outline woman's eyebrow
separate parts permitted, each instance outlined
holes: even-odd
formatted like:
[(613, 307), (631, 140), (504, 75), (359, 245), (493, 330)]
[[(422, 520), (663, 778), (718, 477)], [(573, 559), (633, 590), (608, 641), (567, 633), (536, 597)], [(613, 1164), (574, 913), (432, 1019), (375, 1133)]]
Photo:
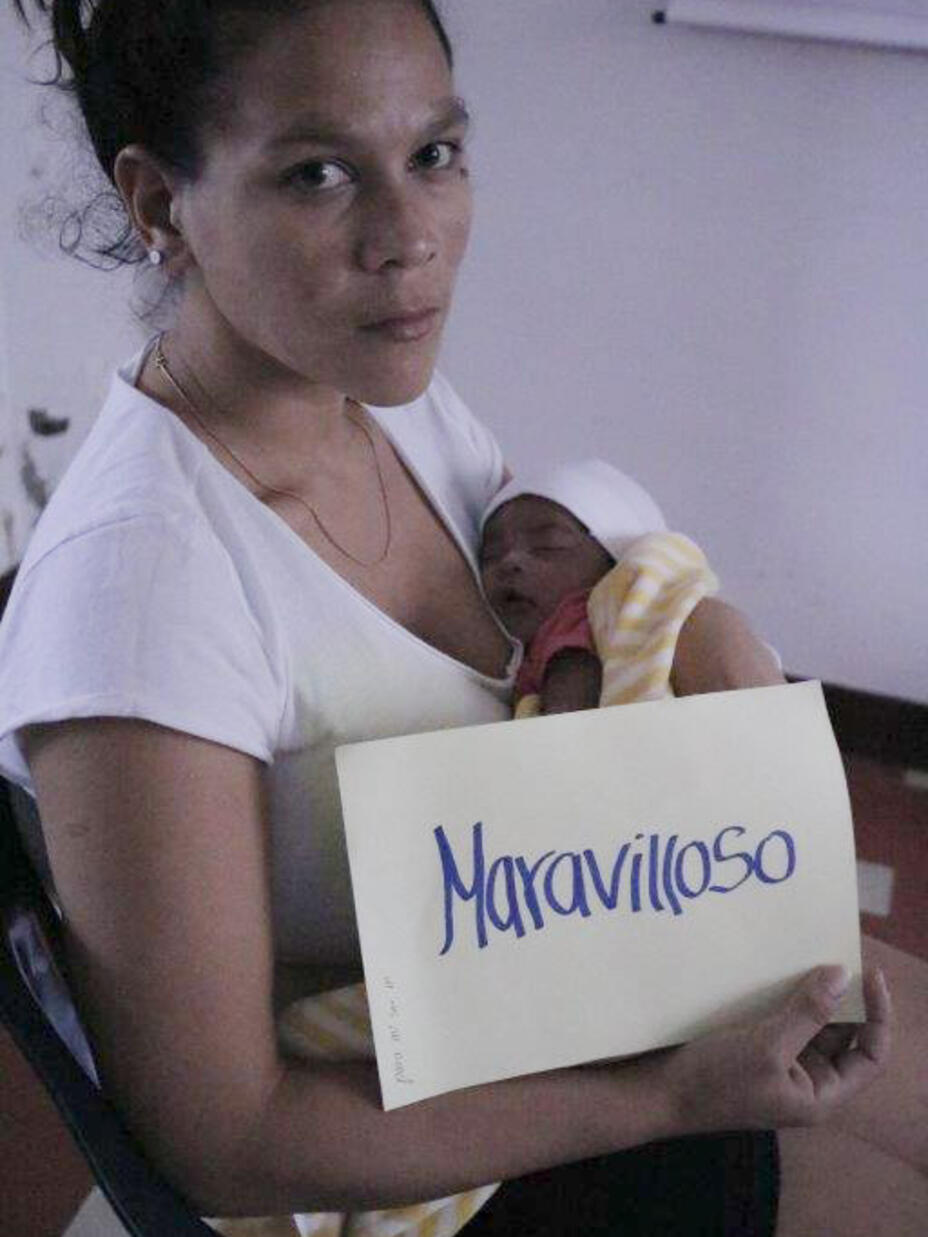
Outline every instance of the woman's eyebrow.
[[(287, 145), (314, 142), (322, 144), (335, 144), (363, 140), (363, 136), (349, 127), (342, 128), (333, 124), (329, 118), (304, 113), (295, 123), (271, 139), (266, 145), (266, 150), (273, 151)], [(423, 124), (420, 135), (424, 140), (455, 125), (469, 126), (471, 119), (470, 113), (463, 99), (451, 96), (437, 104), (431, 117)]]

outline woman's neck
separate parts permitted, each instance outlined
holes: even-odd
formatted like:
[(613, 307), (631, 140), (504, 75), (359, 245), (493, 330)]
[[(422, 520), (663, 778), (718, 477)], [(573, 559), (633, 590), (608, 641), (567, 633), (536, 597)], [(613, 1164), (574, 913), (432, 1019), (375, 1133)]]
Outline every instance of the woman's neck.
[(292, 471), (294, 481), (305, 469), (305, 461), (312, 459), (316, 466), (336, 470), (357, 439), (357, 427), (351, 422), (360, 412), (342, 392), (299, 375), (242, 340), (225, 321), (197, 312), (184, 304), (173, 327), (162, 337), (162, 348), (170, 375), (174, 378), (172, 406), (179, 400), (228, 448), (248, 454), (255, 462), (261, 459), (277, 474), (273, 484), (287, 484), (280, 476)]

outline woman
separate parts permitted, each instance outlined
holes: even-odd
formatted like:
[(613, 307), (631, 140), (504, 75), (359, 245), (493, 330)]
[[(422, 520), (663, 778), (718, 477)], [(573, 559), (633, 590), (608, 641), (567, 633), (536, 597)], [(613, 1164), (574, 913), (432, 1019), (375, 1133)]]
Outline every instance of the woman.
[[(335, 798), (331, 747), (346, 739), (504, 717), (513, 649), (482, 601), (473, 560), (476, 514), (504, 477), (497, 447), (432, 370), (470, 220), (463, 106), (453, 93), (450, 47), (426, 0), (318, 0), (311, 4), (101, 1), (86, 35), (77, 0), (52, 6), (58, 46), (68, 59), (100, 162), (122, 195), (136, 235), (179, 290), (173, 327), (122, 370), (93, 432), (56, 492), (24, 560), (0, 647), (3, 767), (35, 788), (68, 932), (76, 990), (106, 1085), (153, 1159), (205, 1215), (255, 1215), (389, 1207), (583, 1161), (499, 1192), (463, 1231), (773, 1232), (776, 1154), (769, 1135), (693, 1140), (604, 1160), (611, 1152), (695, 1133), (802, 1126), (783, 1132), (779, 1235), (872, 1232), (875, 1197), (893, 1233), (912, 1233), (926, 1190), (914, 1164), (917, 1097), (870, 1087), (888, 1057), (889, 996), (876, 970), (866, 976), (868, 1019), (855, 1048), (822, 1029), (835, 1005), (835, 968), (816, 970), (771, 1018), (622, 1065), (552, 1072), (459, 1092), (384, 1114), (372, 1062), (307, 1066), (277, 1052), (274, 1014), (293, 997), (359, 979), (359, 960)], [(770, 660), (732, 610), (704, 602), (684, 629), (673, 676), (682, 692), (775, 680)], [(822, 1191), (839, 1178), (845, 1191), (821, 1214)]]

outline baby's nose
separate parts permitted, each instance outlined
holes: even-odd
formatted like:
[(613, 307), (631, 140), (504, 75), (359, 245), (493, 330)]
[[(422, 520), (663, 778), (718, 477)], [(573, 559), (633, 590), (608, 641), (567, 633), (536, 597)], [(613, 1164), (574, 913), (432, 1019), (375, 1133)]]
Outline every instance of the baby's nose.
[(505, 579), (521, 572), (524, 566), (524, 556), (518, 547), (512, 547), (503, 553), (498, 559), (496, 565), (498, 577)]

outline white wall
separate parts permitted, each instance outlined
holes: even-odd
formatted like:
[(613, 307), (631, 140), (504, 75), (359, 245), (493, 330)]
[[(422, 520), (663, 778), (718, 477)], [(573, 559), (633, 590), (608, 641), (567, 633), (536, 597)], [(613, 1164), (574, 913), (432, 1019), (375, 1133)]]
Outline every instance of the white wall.
[(0, 10), (0, 101), (5, 122), (0, 128), (0, 164), (4, 169), (3, 189), (0, 193), (0, 334), (0, 572), (4, 571), (17, 559), (33, 513), (18, 480), (24, 419), (16, 415), (11, 385), (10, 367), (12, 348), (9, 338), (8, 316), (12, 308), (12, 270), (14, 254), (14, 184), (20, 184), (16, 147), (20, 141), (21, 127), (22, 92), (12, 75), (11, 64), (19, 43), (7, 37), (12, 20), (5, 11)]
[[(671, 522), (701, 540), (717, 566), (729, 597), (745, 606), (794, 672), (928, 702), (928, 537), (928, 433), (922, 411), (928, 386), (925, 303), (928, 280), (928, 57), (653, 27), (653, 0), (443, 0), (459, 57), (459, 86), (476, 112), (474, 155), (478, 220), (442, 362), (463, 395), (498, 432), (515, 467), (568, 455), (602, 453), (642, 480), (661, 501)], [(20, 246), (3, 258), (3, 295), (15, 306), (18, 329), (9, 372), (15, 408), (43, 401), (79, 420), (67, 452), (88, 422), (109, 365), (135, 347), (139, 334), (123, 310), (118, 280), (33, 256)], [(0, 47), (6, 42), (7, 9), (0, 9)], [(0, 78), (4, 110), (11, 87)]]
[[(51, 489), (85, 435), (106, 388), (113, 363), (134, 351), (145, 334), (126, 309), (131, 283), (125, 274), (102, 273), (61, 254), (55, 230), (40, 226), (34, 216), (47, 198), (80, 204), (85, 200), (76, 178), (85, 174), (86, 160), (75, 158), (70, 115), (50, 90), (28, 84), (28, 78), (47, 78), (54, 61), (47, 55), (30, 55), (44, 37), (30, 39), (8, 3), (0, 5), (0, 165), (4, 171), (0, 188), (0, 442), (6, 449), (0, 457), (0, 516), (10, 511), (13, 521), (12, 548), (5, 544), (0, 523), (0, 571), (19, 558), (39, 511), (19, 481), (25, 447), (40, 478)], [(63, 436), (39, 437), (29, 430), (28, 409), (44, 408), (52, 417), (70, 417), (70, 429)]]
[(0, 299), (0, 572), (6, 570), (16, 559), (19, 538), (17, 534), (17, 509), (21, 502), (17, 493), (16, 468), (16, 444), (14, 440), (12, 409), (9, 385), (4, 304)]
[(639, 477), (658, 496), (672, 523), (699, 538), (719, 568), (728, 596), (748, 608), (794, 672), (928, 701), (928, 346), (928, 56), (654, 27), (651, 0), (445, 0), (460, 53), (459, 85), (475, 106), (478, 223), (444, 365), (464, 395), (497, 429), (515, 466), (570, 454), (600, 453)]

